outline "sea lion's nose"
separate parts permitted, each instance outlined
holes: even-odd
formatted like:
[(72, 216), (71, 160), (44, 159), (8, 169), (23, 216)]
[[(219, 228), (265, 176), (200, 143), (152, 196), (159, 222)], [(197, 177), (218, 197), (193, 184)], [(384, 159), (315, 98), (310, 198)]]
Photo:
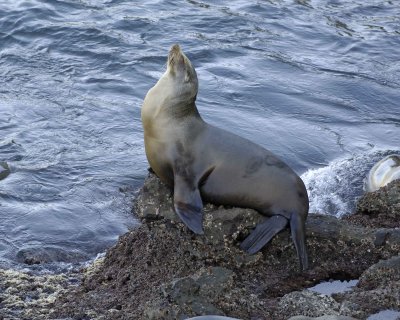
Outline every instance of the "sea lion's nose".
[(180, 44), (175, 44), (171, 47), (170, 52), (173, 53), (171, 52), (176, 53), (177, 53), (181, 51), (181, 49), (179, 45)]

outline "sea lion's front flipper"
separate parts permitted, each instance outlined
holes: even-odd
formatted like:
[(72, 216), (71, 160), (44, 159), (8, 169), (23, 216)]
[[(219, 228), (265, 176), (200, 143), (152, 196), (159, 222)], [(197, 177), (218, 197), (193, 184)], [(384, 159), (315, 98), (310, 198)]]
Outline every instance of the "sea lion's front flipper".
[(202, 201), (198, 187), (194, 187), (195, 183), (192, 183), (183, 177), (175, 176), (174, 181), (174, 207), (176, 212), (181, 219), (188, 227), (192, 231), (197, 234), (204, 234), (202, 223), (203, 217), (202, 208), (203, 210), (203, 205)]
[(250, 254), (253, 254), (257, 252), (267, 243), (279, 232), (287, 226), (288, 220), (284, 217), (279, 215), (275, 215), (263, 222), (257, 225), (253, 231), (242, 243), (240, 247), (244, 250)]

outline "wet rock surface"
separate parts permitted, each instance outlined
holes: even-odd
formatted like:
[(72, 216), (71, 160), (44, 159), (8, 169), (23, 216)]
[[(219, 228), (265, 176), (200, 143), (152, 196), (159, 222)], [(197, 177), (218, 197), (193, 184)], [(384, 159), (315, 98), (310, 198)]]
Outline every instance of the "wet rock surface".
[(8, 162), (0, 161), (0, 180), (2, 180), (6, 178), (10, 173), (10, 169), (8, 164), (6, 163)]
[(61, 262), (74, 263), (88, 260), (89, 256), (81, 253), (78, 250), (74, 251), (67, 251), (57, 247), (40, 247), (34, 246), (19, 250), (16, 255), (17, 261), (28, 265), (41, 264), (53, 262)]
[[(253, 210), (206, 205), (204, 220), (205, 235), (201, 236), (195, 235), (181, 223), (172, 208), (172, 193), (154, 175), (149, 174), (135, 202), (135, 213), (143, 222), (141, 226), (121, 236), (117, 244), (108, 250), (105, 257), (73, 277), (48, 275), (35, 276), (25, 273), (10, 275), (0, 274), (0, 319), (184, 319), (205, 314), (224, 315), (241, 319), (306, 319), (335, 320), (356, 318), (363, 319), (380, 310), (390, 309), (399, 310), (400, 300), (399, 266), (400, 262), (400, 228), (365, 227), (358, 222), (345, 221), (329, 216), (310, 214), (307, 223), (307, 245), (310, 261), (310, 270), (300, 272), (297, 256), (288, 229), (280, 233), (257, 255), (248, 255), (239, 248), (241, 242), (256, 224), (265, 218)], [(356, 279), (360, 279), (354, 290), (327, 296), (305, 289), (323, 281)], [(396, 198), (397, 184), (392, 184), (384, 192)], [(392, 207), (398, 205), (395, 199), (387, 205), (390, 214)]]
[[(304, 272), (300, 271), (294, 247), (287, 230), (279, 234), (258, 254), (251, 256), (240, 250), (239, 245), (257, 223), (265, 218), (250, 209), (226, 208), (206, 205), (204, 221), (205, 235), (201, 236), (195, 235), (183, 225), (173, 211), (171, 191), (153, 175), (149, 175), (135, 203), (136, 214), (144, 222), (141, 226), (122, 236), (117, 244), (107, 252), (104, 262), (95, 272), (85, 276), (82, 284), (66, 293), (56, 301), (55, 308), (51, 314), (53, 318), (70, 317), (74, 319), (183, 319), (193, 316), (207, 314), (225, 315), (243, 319), (288, 319), (294, 316), (324, 317), (320, 319), (342, 319), (346, 316), (363, 319), (378, 309), (398, 308), (399, 285), (396, 277), (397, 259), (400, 248), (400, 230), (393, 228), (374, 228), (358, 225), (329, 216), (310, 214), (307, 223), (307, 244), (310, 261), (310, 269)], [(360, 282), (354, 291), (327, 296), (303, 290), (319, 282), (331, 279), (349, 280), (360, 278)], [(380, 280), (376, 280), (376, 274), (380, 274)], [(371, 296), (376, 301), (370, 304)]]
[(54, 303), (57, 297), (66, 290), (78, 285), (80, 281), (80, 274), (72, 272), (68, 274), (61, 274), (57, 275), (51, 274), (35, 275), (28, 271), (6, 270), (0, 269), (0, 320), (12, 320), (51, 319), (50, 315), (53, 311)]
[(341, 302), (342, 306), (352, 310), (352, 313), (363, 319), (370, 315), (382, 310), (382, 305), (387, 309), (396, 310), (400, 311), (400, 256), (395, 256), (386, 260), (382, 260), (368, 268), (361, 276), (358, 284), (353, 291), (336, 295), (335, 297), (337, 301)]
[(291, 317), (289, 320), (354, 320), (355, 318), (344, 316), (340, 316), (328, 315), (326, 316), (316, 317), (298, 316)]
[(400, 228), (400, 180), (394, 180), (386, 186), (374, 192), (365, 193), (358, 201), (355, 213), (344, 218), (346, 220), (359, 225), (375, 228), (379, 227), (386, 228)]

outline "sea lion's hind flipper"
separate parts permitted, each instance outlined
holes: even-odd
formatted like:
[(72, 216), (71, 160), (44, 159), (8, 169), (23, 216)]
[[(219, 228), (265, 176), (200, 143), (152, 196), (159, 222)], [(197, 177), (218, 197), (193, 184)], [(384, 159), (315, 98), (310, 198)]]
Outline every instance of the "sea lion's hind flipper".
[(308, 259), (305, 242), (305, 228), (304, 223), (300, 216), (297, 214), (292, 214), (291, 218), (290, 219), (290, 227), (291, 231), (292, 239), (294, 243), (297, 253), (301, 266), (302, 270), (304, 270), (308, 269)]
[(190, 230), (197, 234), (204, 234), (202, 223), (203, 217), (202, 208), (203, 210), (203, 205), (199, 189), (193, 187), (184, 179), (178, 178), (180, 177), (175, 177), (174, 182), (174, 205), (175, 211), (183, 222), (185, 223)]
[(257, 225), (250, 235), (242, 242), (240, 247), (244, 250), (250, 254), (253, 254), (259, 251), (266, 244), (278, 233), (282, 230), (287, 226), (288, 220), (284, 217), (279, 215), (275, 215), (261, 223)]

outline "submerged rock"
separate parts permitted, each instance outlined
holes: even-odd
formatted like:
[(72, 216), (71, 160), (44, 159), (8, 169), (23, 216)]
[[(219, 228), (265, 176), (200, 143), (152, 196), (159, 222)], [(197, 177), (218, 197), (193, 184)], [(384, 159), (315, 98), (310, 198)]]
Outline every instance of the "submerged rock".
[(17, 261), (28, 265), (39, 264), (54, 262), (61, 262), (72, 263), (81, 262), (89, 260), (89, 256), (83, 253), (78, 250), (73, 251), (72, 249), (68, 251), (64, 249), (57, 247), (49, 247), (51, 246), (39, 247), (35, 246), (33, 247), (23, 248), (18, 251), (16, 255)]
[(8, 164), (6, 163), (8, 162), (0, 161), (0, 180), (2, 180), (6, 178), (10, 173), (10, 169)]
[[(331, 216), (310, 214), (307, 223), (307, 244), (310, 260), (310, 269), (304, 272), (299, 271), (297, 256), (288, 231), (281, 232), (260, 252), (251, 256), (240, 250), (239, 244), (256, 224), (265, 218), (253, 210), (247, 209), (216, 207), (211, 205), (205, 205), (204, 227), (206, 232), (203, 236), (195, 235), (184, 226), (173, 211), (171, 191), (152, 174), (146, 180), (135, 203), (136, 214), (144, 222), (141, 226), (121, 236), (117, 244), (107, 252), (104, 262), (95, 272), (85, 276), (82, 285), (68, 292), (61, 298), (57, 300), (52, 317), (59, 318), (63, 317), (101, 319), (183, 319), (206, 314), (223, 315), (241, 319), (287, 319), (292, 316), (364, 316), (376, 308), (368, 309), (355, 298), (344, 299), (345, 295), (335, 295), (328, 297), (306, 291), (296, 293), (317, 283), (331, 279), (348, 280), (369, 275), (363, 272), (381, 259), (389, 259), (400, 251), (400, 229), (375, 229), (358, 226)], [(382, 301), (381, 310), (394, 306), (391, 302)], [(360, 279), (359, 291), (365, 290)]]

